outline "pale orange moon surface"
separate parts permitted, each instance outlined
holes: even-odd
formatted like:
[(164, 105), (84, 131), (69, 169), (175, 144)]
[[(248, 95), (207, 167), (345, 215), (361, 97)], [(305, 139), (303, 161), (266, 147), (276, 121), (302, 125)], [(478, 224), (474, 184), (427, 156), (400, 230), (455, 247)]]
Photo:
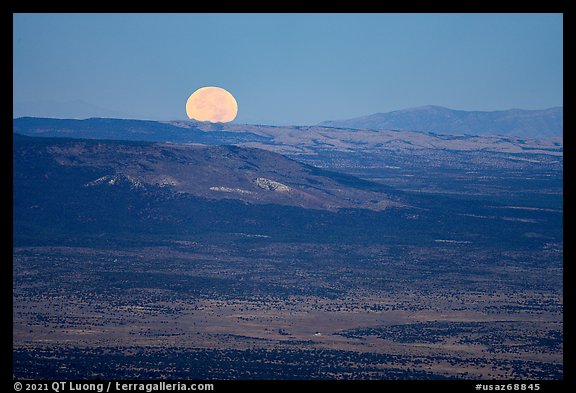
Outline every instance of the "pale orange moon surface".
[(200, 121), (219, 122), (223, 123), (230, 122), (236, 117), (238, 110), (238, 106), (236, 100), (229, 92), (222, 88), (216, 87), (204, 87), (195, 91), (188, 99), (186, 105), (186, 113), (189, 118)]

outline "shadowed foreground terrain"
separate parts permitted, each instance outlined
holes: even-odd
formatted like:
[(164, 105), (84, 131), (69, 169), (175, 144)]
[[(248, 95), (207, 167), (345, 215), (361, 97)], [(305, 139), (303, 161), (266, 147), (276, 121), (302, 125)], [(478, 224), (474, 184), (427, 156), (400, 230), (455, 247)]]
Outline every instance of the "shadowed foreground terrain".
[(563, 379), (562, 164), (558, 155), (437, 151), (407, 156), (401, 151), (363, 157), (323, 152), (299, 157), (310, 166), (270, 152), (250, 148), (167, 145), (163, 143), (32, 138), (14, 135), (13, 373), (16, 378), (61, 379), (125, 378), (226, 379)]

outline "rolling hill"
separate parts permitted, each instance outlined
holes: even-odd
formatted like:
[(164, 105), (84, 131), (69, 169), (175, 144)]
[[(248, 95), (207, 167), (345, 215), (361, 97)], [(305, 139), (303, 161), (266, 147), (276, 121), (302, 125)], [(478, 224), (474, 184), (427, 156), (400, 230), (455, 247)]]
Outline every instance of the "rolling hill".
[(419, 131), (363, 130), (322, 126), (283, 126), (228, 124), (216, 124), (192, 121), (176, 121), (162, 122), (156, 121), (94, 118), (82, 120), (35, 118), (18, 118), (13, 120), (13, 132), (29, 136), (66, 138), (105, 139), (131, 141), (142, 141), (213, 145), (232, 145), (263, 149), (295, 157), (326, 152), (354, 153), (359, 152), (382, 155), (392, 152), (421, 151), (440, 151), (463, 152), (476, 151), (521, 154), (541, 154), (561, 156), (563, 149), (562, 137), (539, 139), (532, 139), (514, 136), (486, 136), (452, 135), (445, 133), (428, 133)]
[[(187, 195), (211, 200), (232, 199), (252, 204), (273, 204), (334, 211), (341, 208), (363, 208), (377, 211), (399, 204), (382, 192), (383, 187), (349, 176), (329, 172), (294, 161), (279, 154), (259, 149), (230, 146), (177, 145), (146, 142), (131, 142), (40, 138), (31, 138), (15, 134), (14, 163), (17, 181), (22, 170), (30, 171), (29, 176), (46, 176), (53, 171), (71, 173), (67, 182), (74, 182), (79, 189), (109, 189), (123, 184), (134, 190), (144, 191), (156, 188), (178, 195)], [(43, 168), (37, 165), (43, 161)]]

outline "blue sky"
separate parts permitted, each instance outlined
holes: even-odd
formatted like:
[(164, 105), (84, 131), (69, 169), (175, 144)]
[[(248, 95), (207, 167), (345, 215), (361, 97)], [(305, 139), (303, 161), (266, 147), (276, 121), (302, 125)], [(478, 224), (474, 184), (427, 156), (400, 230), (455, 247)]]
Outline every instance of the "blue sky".
[(13, 18), (14, 116), (30, 115), (56, 117), (120, 117), (159, 120), (187, 119), (185, 108), (186, 99), (196, 89), (205, 86), (222, 86), (236, 97), (239, 109), (235, 123), (294, 125), (314, 124), (324, 120), (336, 120), (430, 104), (465, 110), (541, 109), (563, 105), (563, 14), (457, 14), (15, 14)]

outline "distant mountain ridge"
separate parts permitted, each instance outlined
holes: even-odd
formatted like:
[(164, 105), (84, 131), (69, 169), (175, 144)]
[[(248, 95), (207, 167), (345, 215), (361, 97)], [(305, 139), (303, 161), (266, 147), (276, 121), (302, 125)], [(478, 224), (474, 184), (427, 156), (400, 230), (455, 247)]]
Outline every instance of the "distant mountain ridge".
[(455, 110), (439, 106), (430, 105), (383, 113), (378, 113), (366, 116), (343, 120), (325, 121), (318, 125), (331, 127), (379, 130), (399, 130), (478, 135), (498, 135), (537, 138), (562, 137), (563, 133), (563, 107), (556, 107), (540, 110), (530, 110), (514, 109), (498, 111), (473, 111)]
[(216, 145), (232, 145), (259, 148), (291, 156), (296, 156), (304, 154), (313, 155), (323, 152), (334, 153), (362, 152), (380, 155), (393, 151), (425, 151), (438, 150), (461, 151), (486, 151), (525, 154), (543, 154), (561, 156), (563, 149), (562, 137), (534, 139), (511, 136), (468, 136), (412, 131), (364, 130), (323, 126), (277, 126), (234, 124), (224, 124), (189, 121), (178, 121), (164, 122), (139, 120), (91, 118), (84, 120), (23, 117), (13, 120), (13, 132), (28, 136), (45, 137), (162, 142), (166, 143)]

